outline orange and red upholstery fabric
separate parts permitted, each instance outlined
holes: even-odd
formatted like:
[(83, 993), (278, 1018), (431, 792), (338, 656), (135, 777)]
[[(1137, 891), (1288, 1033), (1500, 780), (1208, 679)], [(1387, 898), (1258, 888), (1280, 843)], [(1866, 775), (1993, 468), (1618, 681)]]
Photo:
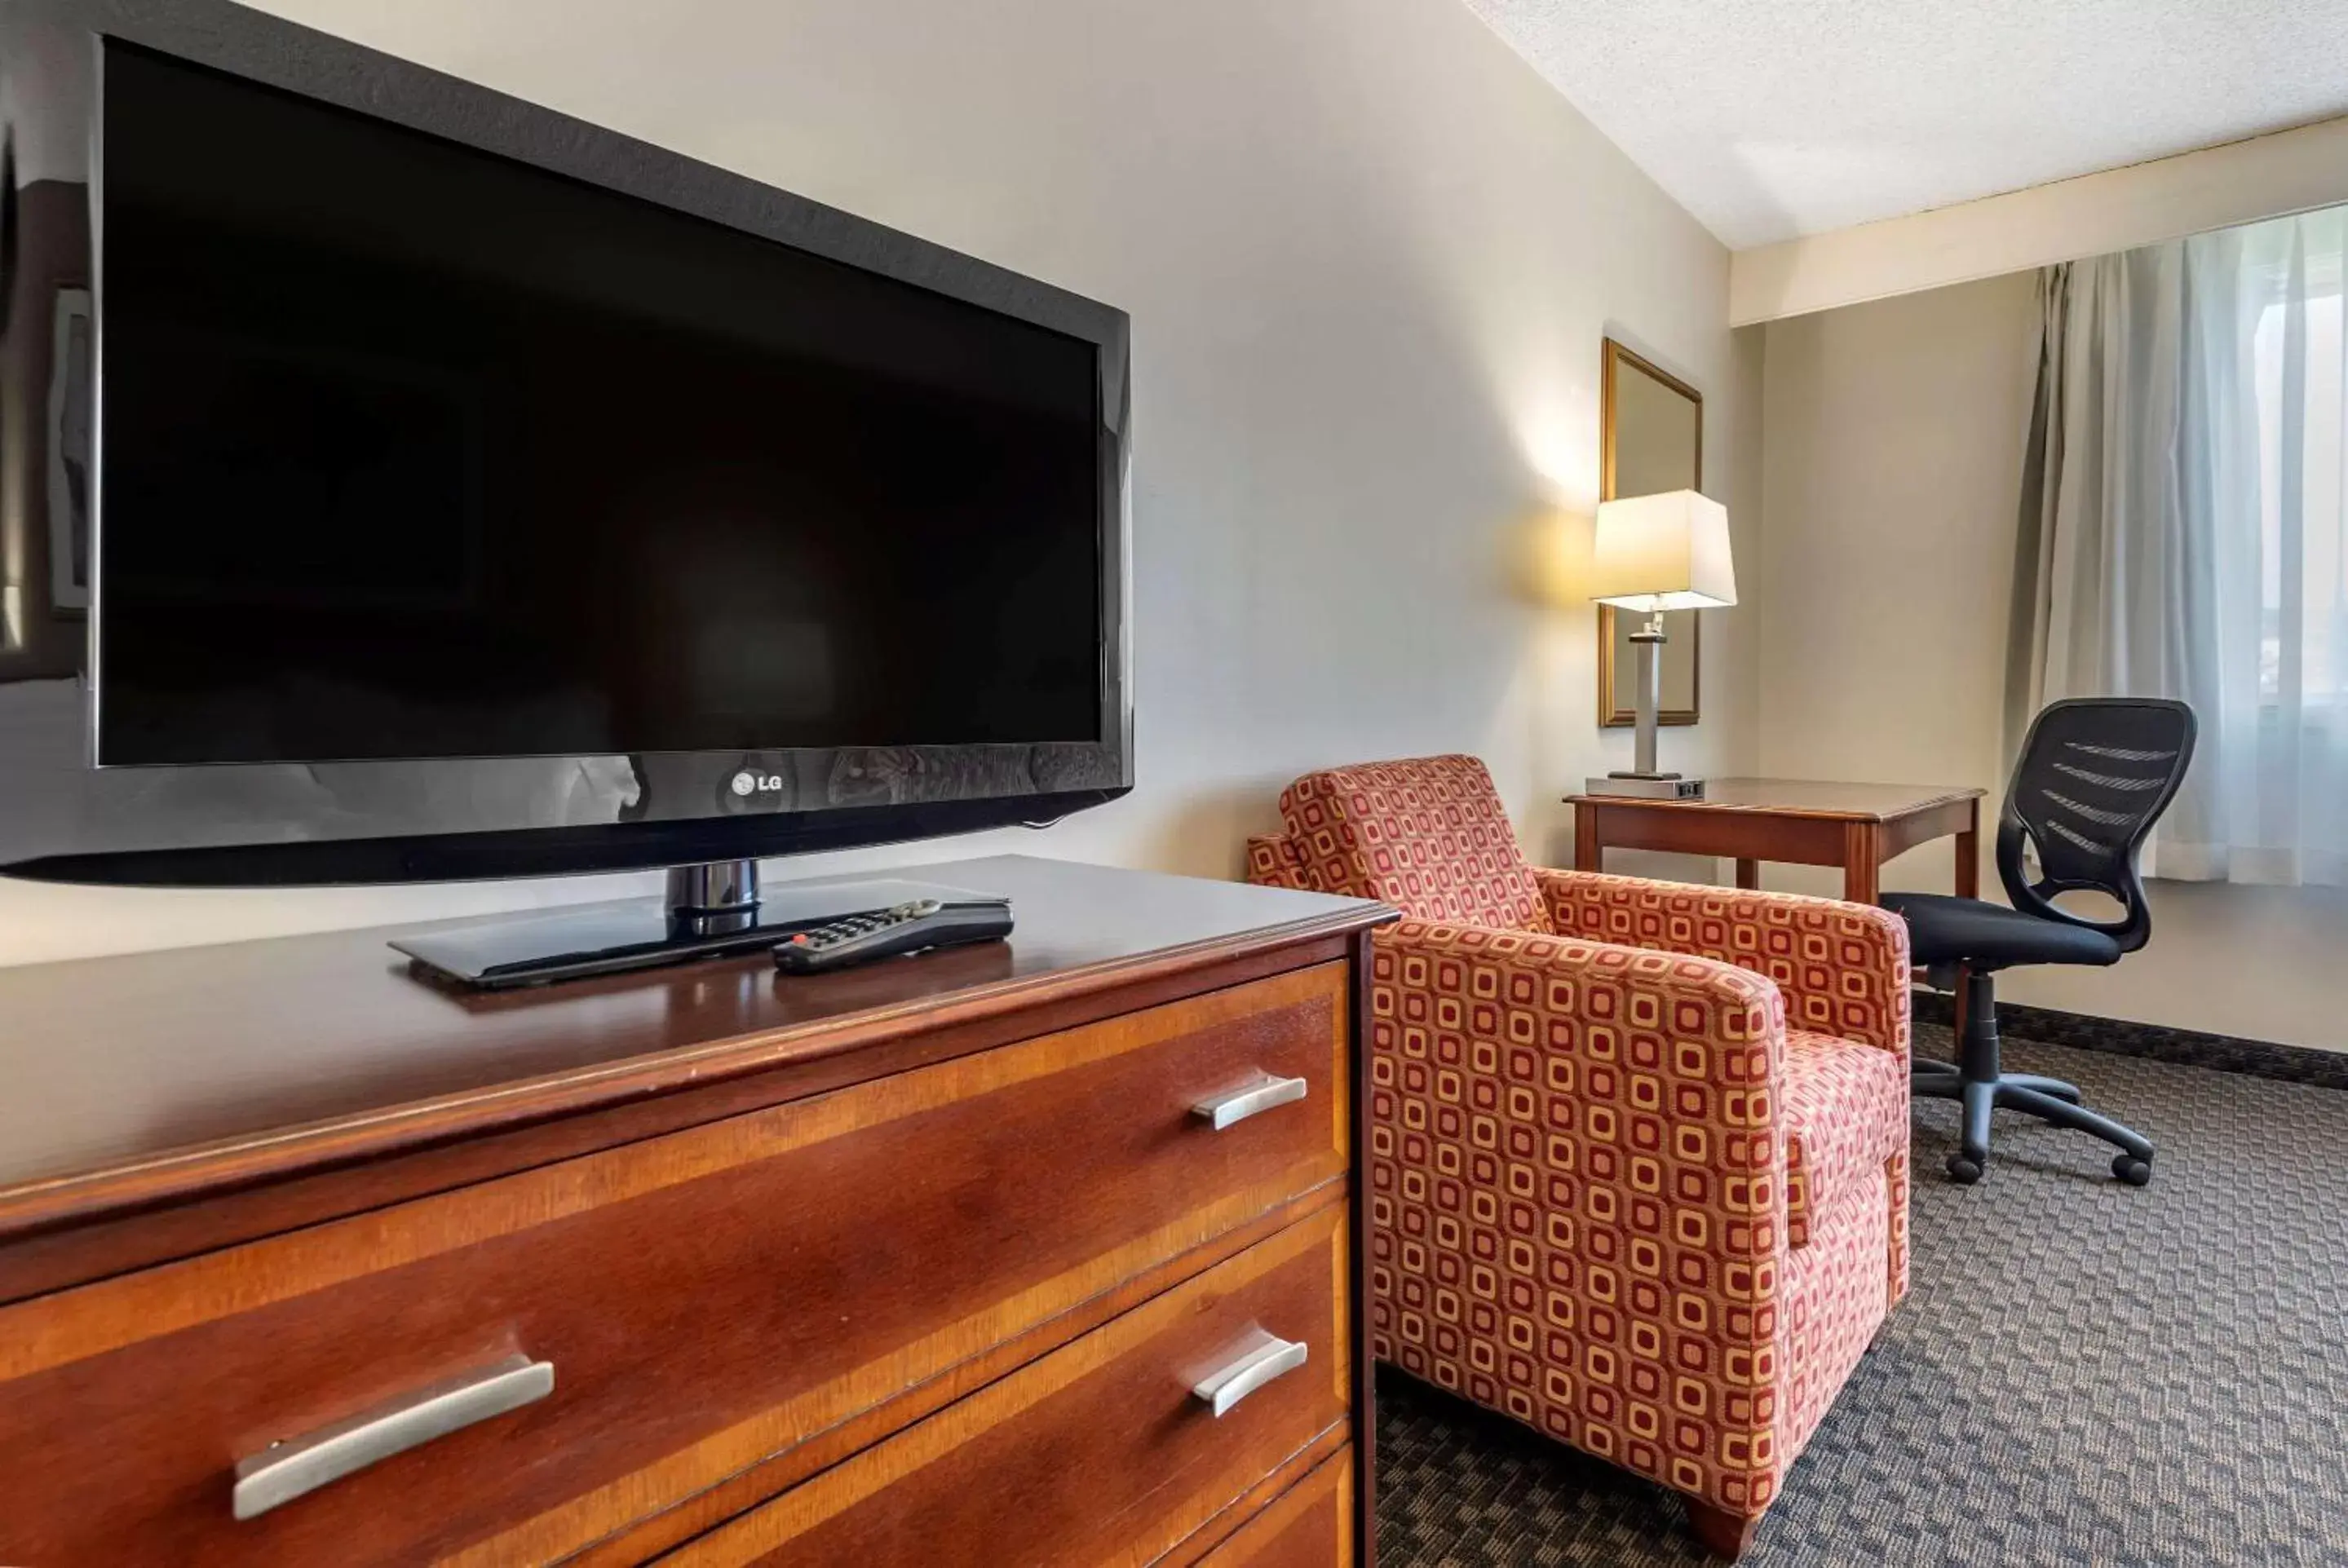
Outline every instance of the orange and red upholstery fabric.
[(1297, 780), (1280, 799), (1285, 832), (1250, 843), (1252, 880), (1389, 901), (1406, 917), (1375, 938), (1371, 1025), (1371, 1331), (1375, 1357), (1740, 1517), (1760, 1514), (1890, 1307), (1906, 1291), (1909, 999), (1907, 932), (1899, 918), (1870, 906), (1531, 867), (1480, 761), (1447, 756), (1331, 770)]

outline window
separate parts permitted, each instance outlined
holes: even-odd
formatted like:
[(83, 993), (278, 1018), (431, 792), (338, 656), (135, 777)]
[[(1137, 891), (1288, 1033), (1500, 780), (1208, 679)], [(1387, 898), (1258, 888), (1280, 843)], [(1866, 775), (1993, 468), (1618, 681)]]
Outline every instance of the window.
[(2343, 402), (2342, 251), (2318, 225), (2291, 221), (2281, 236), (2281, 255), (2256, 261), (2257, 282), (2274, 296), (2260, 309), (2252, 339), (2259, 462), (2260, 696), (2264, 706), (2313, 710), (2348, 705), (2348, 550), (2343, 544), (2343, 456), (2348, 456), (2348, 402)]

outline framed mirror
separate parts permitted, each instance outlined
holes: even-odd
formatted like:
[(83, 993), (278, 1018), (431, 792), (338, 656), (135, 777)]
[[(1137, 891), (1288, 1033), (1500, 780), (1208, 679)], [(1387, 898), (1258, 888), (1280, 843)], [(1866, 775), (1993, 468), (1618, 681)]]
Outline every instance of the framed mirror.
[[(1702, 489), (1703, 397), (1699, 392), (1610, 337), (1602, 343), (1601, 500), (1684, 489)], [(1699, 721), (1700, 702), (1698, 611), (1666, 612), (1658, 721), (1664, 725), (1692, 725)], [(1612, 605), (1598, 605), (1600, 723), (1606, 727), (1628, 727), (1634, 723), (1636, 661), (1628, 637), (1638, 618), (1618, 614)]]

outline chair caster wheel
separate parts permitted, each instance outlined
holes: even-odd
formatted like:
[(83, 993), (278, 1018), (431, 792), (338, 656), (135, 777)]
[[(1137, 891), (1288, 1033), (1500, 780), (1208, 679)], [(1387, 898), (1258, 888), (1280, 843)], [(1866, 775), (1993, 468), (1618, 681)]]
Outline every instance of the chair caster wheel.
[(2151, 1172), (2149, 1162), (2123, 1152), (2112, 1161), (2112, 1170), (2116, 1178), (2133, 1186), (2143, 1187), (2148, 1184)]
[(1951, 1181), (1960, 1184), (1972, 1184), (1978, 1182), (1983, 1173), (1983, 1164), (1964, 1153), (1950, 1155), (1946, 1163), (1946, 1169)]

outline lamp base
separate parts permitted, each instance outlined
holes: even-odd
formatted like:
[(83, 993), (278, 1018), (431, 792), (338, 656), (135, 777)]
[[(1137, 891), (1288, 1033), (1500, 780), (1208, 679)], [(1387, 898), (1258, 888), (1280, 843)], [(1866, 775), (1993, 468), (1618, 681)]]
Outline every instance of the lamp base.
[(1586, 778), (1584, 793), (1590, 795), (1682, 801), (1704, 799), (1705, 781), (1701, 778), (1690, 778), (1673, 774), (1617, 773)]

